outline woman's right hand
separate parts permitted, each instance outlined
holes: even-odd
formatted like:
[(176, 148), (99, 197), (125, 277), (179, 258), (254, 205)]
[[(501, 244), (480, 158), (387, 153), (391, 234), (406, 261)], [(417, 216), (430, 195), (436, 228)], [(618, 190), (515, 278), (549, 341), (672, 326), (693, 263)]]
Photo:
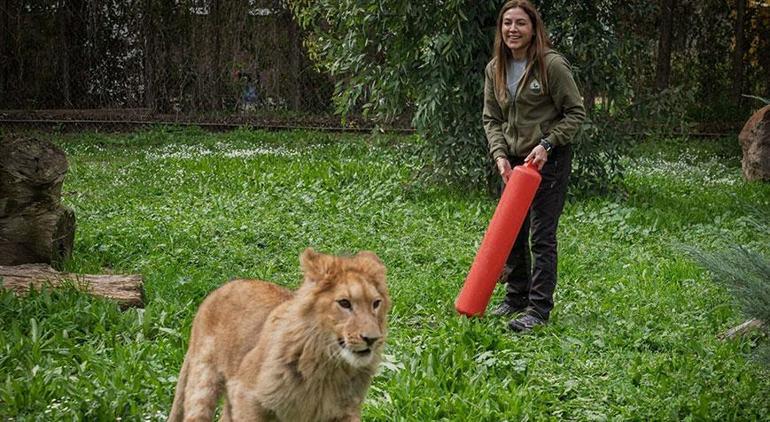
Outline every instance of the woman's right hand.
[(507, 182), (511, 171), (511, 167), (510, 163), (508, 159), (503, 157), (501, 157), (496, 160), (496, 164), (498, 171), (504, 182)]

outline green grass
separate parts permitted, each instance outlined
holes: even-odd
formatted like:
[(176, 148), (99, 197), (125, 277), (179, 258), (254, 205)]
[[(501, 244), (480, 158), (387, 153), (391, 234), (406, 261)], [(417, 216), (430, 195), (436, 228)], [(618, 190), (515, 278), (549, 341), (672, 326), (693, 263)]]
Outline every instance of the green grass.
[(567, 204), (559, 230), (559, 285), (550, 325), (523, 337), (506, 332), (503, 319), (468, 320), (455, 315), (452, 304), (472, 261), (496, 202), (482, 193), (413, 184), (413, 174), (420, 166), (414, 138), (374, 137), (297, 132), (234, 132), (216, 135), (194, 130), (157, 129), (129, 135), (82, 134), (49, 136), (67, 151), (71, 168), (64, 185), (64, 202), (75, 210), (78, 222), (74, 255), (66, 270), (87, 273), (141, 273), (145, 279), (146, 309), (121, 311), (113, 304), (68, 290), (42, 292), (23, 298), (0, 292), (0, 420), (157, 420), (167, 415), (195, 309), (208, 292), (235, 276), (261, 278), (294, 288), (301, 278), (297, 256), (308, 245), (330, 254), (372, 249), (386, 262), (393, 303), (385, 364), (373, 384), (364, 407), (365, 420), (465, 421), (540, 420), (767, 420), (770, 416), (770, 376), (750, 357), (756, 342), (769, 340), (754, 335), (723, 343), (716, 335), (743, 321), (726, 293), (680, 251), (682, 243), (713, 250), (730, 241), (769, 254), (770, 232), (758, 230), (755, 221), (767, 221), (770, 205), (770, 185), (741, 181), (737, 141), (661, 141), (639, 144), (630, 160), (622, 198), (584, 198)]

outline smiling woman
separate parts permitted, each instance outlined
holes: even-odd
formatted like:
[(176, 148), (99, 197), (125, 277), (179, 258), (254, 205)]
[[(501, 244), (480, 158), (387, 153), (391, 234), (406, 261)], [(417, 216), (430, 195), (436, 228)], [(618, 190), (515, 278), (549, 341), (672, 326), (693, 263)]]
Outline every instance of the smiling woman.
[[(508, 326), (515, 331), (527, 331), (546, 322), (554, 305), (553, 296), (556, 284), (557, 250), (556, 234), (559, 218), (562, 212), (571, 170), (572, 153), (570, 144), (586, 114), (569, 65), (561, 55), (551, 49), (544, 25), (537, 10), (526, 0), (512, 0), (504, 4), (499, 13), (493, 58), (486, 67), (483, 118), (489, 149), (504, 183), (511, 172), (511, 166), (528, 162), (535, 164), (541, 172), (542, 182), (507, 260), (507, 294), (504, 301), (491, 314), (500, 316), (524, 313), (521, 317), (511, 320)], [(531, 253), (529, 242), (530, 233), (532, 238)]]

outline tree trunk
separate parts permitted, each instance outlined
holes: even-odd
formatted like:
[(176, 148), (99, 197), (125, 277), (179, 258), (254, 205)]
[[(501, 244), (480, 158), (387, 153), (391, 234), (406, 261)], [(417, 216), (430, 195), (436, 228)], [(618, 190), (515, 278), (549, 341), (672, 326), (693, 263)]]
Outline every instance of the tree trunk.
[(674, 0), (660, 0), (660, 24), (658, 42), (658, 54), (656, 70), (656, 81), (655, 85), (658, 92), (668, 88), (669, 84), (671, 68), (671, 57), (673, 30), (673, 12), (675, 5)]
[[(176, 13), (176, 2), (157, 0), (145, 0), (144, 5), (142, 28), (144, 40), (143, 63), (143, 76), (145, 85), (144, 104), (154, 112), (167, 113), (171, 108), (170, 90), (172, 69), (177, 65), (172, 64), (170, 58), (173, 54), (171, 45), (175, 43), (177, 50), (180, 43), (179, 38), (187, 35), (183, 30), (177, 29), (183, 26), (183, 15)], [(178, 32), (169, 34), (170, 28)]]
[(733, 99), (736, 105), (740, 105), (742, 103), (743, 75), (744, 66), (743, 59), (745, 51), (744, 38), (746, 0), (736, 0), (735, 44), (735, 48), (733, 54), (733, 82), (732, 87), (733, 95)]
[(10, 0), (2, 0), (0, 3), (0, 100), (0, 107), (7, 107), (7, 84), (9, 71), (11, 30), (9, 22), (10, 20)]
[(26, 264), (15, 266), (0, 266), (0, 287), (11, 290), (19, 294), (27, 293), (31, 289), (39, 290), (47, 286), (54, 288), (71, 285), (77, 289), (95, 296), (101, 297), (116, 301), (122, 307), (144, 307), (143, 298), (143, 280), (141, 275), (84, 275), (58, 272), (46, 264)]
[(595, 95), (594, 89), (592, 84), (588, 81), (584, 88), (584, 96), (583, 98), (584, 106), (587, 116), (591, 116), (593, 114), (595, 102)]
[(87, 84), (90, 77), (89, 70), (93, 62), (91, 58), (96, 47), (88, 44), (87, 26), (87, 9), (85, 0), (66, 0), (61, 3), (56, 18), (58, 25), (57, 44), (59, 49), (58, 60), (58, 66), (54, 66), (58, 73), (58, 79), (61, 84), (61, 99), (51, 99), (57, 107), (61, 105), (66, 107), (83, 106), (87, 97)]
[(65, 2), (63, 6), (60, 6), (58, 17), (59, 27), (60, 58), (61, 62), (61, 72), (58, 77), (62, 84), (62, 97), (65, 106), (72, 106), (71, 88), (70, 84), (72, 79), (70, 72), (70, 66), (71, 52), (73, 49), (69, 35), (69, 29), (72, 27), (71, 18), (72, 11), (70, 9), (71, 6), (69, 2)]
[(223, 96), (222, 91), (222, 75), (223, 73), (221, 68), (222, 44), (221, 40), (222, 36), (222, 6), (220, 0), (212, 0), (211, 12), (213, 25), (211, 26), (214, 33), (214, 47), (211, 53), (213, 56), (213, 66), (209, 71), (212, 82), (209, 94), (209, 109), (218, 110), (222, 109), (222, 102)]
[(766, 52), (765, 54), (757, 54), (758, 61), (760, 68), (764, 70), (764, 84), (760, 85), (760, 95), (766, 98), (770, 98), (770, 54), (766, 54), (770, 51), (770, 19), (758, 19), (758, 41), (757, 51)]
[(289, 73), (290, 71), (289, 80), (292, 82), (291, 105), (292, 110), (302, 110), (302, 105), (303, 91), (301, 74), (301, 64), (302, 48), (301, 35), (297, 24), (294, 20), (291, 13), (287, 9), (286, 14), (286, 18), (288, 26), (288, 35), (292, 46), (289, 51)]
[(64, 152), (50, 142), (23, 138), (1, 138), (0, 143), (0, 265), (15, 265), (27, 263), (44, 263), (58, 265), (71, 256), (74, 241), (75, 219), (73, 211), (60, 203), (62, 183), (67, 171), (67, 161)]
[(14, 52), (17, 50), (15, 41), (19, 36), (19, 25), (17, 20), (20, 6), (17, 0), (2, 0), (0, 12), (0, 107), (17, 107), (18, 98), (10, 98), (13, 87), (13, 82), (14, 77), (18, 77), (19, 62), (20, 56)]
[(153, 0), (145, 0), (144, 4), (142, 20), (143, 42), (144, 46), (143, 57), (144, 105), (153, 112), (157, 110), (154, 65), (157, 54), (156, 49), (155, 34), (153, 22)]

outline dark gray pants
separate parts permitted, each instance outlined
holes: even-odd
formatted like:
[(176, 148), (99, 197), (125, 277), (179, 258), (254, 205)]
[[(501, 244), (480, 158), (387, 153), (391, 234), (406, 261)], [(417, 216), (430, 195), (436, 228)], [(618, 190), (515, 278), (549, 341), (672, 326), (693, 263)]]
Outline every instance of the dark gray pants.
[[(554, 148), (541, 172), (542, 180), (529, 211), (506, 262), (506, 270), (510, 271), (506, 279), (507, 287), (506, 302), (517, 308), (527, 307), (527, 312), (547, 320), (554, 305), (553, 296), (557, 279), (557, 242), (556, 235), (559, 218), (563, 209), (571, 170), (572, 150), (570, 145)], [(512, 166), (523, 164), (523, 158), (509, 157)]]

